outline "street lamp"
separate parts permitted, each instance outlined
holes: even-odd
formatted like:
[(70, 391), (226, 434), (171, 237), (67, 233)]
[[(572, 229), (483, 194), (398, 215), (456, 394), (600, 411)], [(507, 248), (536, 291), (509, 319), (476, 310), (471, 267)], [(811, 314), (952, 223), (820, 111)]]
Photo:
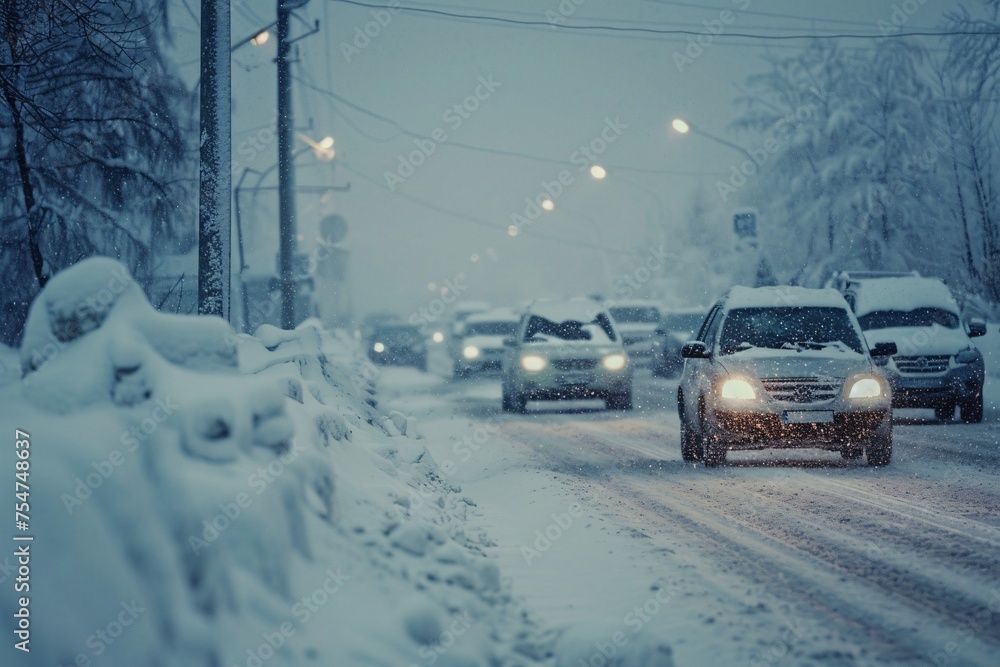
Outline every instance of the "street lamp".
[(686, 120), (678, 117), (674, 119), (671, 123), (672, 128), (678, 133), (683, 135), (692, 132), (720, 144), (737, 151), (754, 161), (754, 156), (746, 149), (734, 143), (703, 130)]

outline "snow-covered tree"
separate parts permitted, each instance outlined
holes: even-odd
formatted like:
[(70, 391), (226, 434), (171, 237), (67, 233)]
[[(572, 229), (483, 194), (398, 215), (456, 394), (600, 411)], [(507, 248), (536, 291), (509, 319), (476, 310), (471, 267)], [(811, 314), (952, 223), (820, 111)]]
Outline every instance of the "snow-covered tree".
[(946, 14), (946, 27), (956, 34), (948, 39), (948, 52), (939, 69), (944, 115), (952, 138), (947, 157), (955, 203), (957, 230), (962, 242), (962, 255), (968, 276), (968, 290), (1000, 305), (1000, 216), (997, 185), (1000, 151), (997, 129), (1000, 91), (1000, 0), (985, 0), (985, 18), (976, 18), (963, 6)]
[(943, 162), (928, 154), (939, 129), (933, 85), (924, 48), (893, 40), (879, 43), (873, 51), (848, 52), (828, 44), (814, 43), (797, 56), (769, 58), (770, 71), (749, 80), (749, 92), (741, 101), (746, 110), (736, 125), (768, 149), (768, 158), (742, 194), (745, 200), (761, 209), (764, 247), (778, 274), (797, 283), (816, 284), (833, 270), (855, 268), (884, 269), (918, 269), (937, 276), (951, 270), (959, 245), (941, 224), (949, 205), (939, 186)]
[(9, 189), (0, 206), (0, 267), (5, 283), (0, 302), (5, 329), (0, 337), (9, 342), (17, 335), (29, 300), (54, 272), (88, 255), (101, 254), (119, 258), (141, 282), (150, 275), (151, 251), (193, 242), (193, 217), (188, 211), (195, 185), (193, 162), (184, 142), (190, 97), (161, 50), (168, 37), (166, 3), (161, 0), (51, 0), (0, 0), (0, 172)]

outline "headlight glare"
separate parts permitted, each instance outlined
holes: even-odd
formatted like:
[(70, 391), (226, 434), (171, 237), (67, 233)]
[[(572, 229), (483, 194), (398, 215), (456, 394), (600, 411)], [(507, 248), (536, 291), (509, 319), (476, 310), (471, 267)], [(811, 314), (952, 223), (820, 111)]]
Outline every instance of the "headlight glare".
[(724, 382), (721, 388), (721, 395), (724, 399), (747, 400), (752, 400), (756, 398), (756, 394), (750, 383), (742, 379), (729, 379)]
[(480, 350), (477, 346), (470, 345), (463, 348), (463, 354), (464, 358), (469, 359), (473, 359), (477, 358), (480, 354)]
[(528, 355), (521, 358), (521, 365), (524, 370), (531, 372), (539, 372), (546, 368), (547, 362), (543, 357), (535, 355)]
[(626, 366), (627, 358), (622, 354), (617, 353), (608, 355), (603, 358), (602, 364), (605, 369), (611, 371), (616, 371), (621, 370)]
[(878, 380), (871, 378), (861, 378), (854, 382), (849, 392), (849, 398), (853, 399), (870, 398), (876, 398), (882, 395), (882, 388)]
[(380, 342), (376, 342), (373, 347), (374, 351), (378, 353), (381, 353), (385, 351), (385, 346), (384, 344)]

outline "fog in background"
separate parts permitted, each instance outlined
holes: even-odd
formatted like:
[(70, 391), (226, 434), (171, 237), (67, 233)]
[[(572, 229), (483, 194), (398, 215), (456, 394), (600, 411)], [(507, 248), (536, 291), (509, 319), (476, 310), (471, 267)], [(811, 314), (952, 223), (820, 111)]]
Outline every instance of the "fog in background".
[[(665, 251), (679, 257), (690, 249), (670, 233), (691, 222), (715, 237), (730, 233), (730, 205), (719, 198), (715, 183), (745, 158), (736, 150), (697, 134), (677, 135), (669, 121), (680, 115), (704, 131), (746, 147), (755, 139), (730, 130), (747, 77), (766, 68), (761, 56), (801, 49), (807, 41), (712, 40), (699, 51), (685, 36), (571, 31), (555, 27), (563, 16), (574, 23), (688, 29), (707, 33), (728, 17), (725, 32), (804, 33), (879, 32), (879, 21), (890, 22), (902, 3), (853, 0), (831, 3), (770, 0), (694, 2), (509, 0), (420, 3), (420, 7), (522, 20), (552, 19), (553, 25), (529, 27), (394, 11), (380, 24), (370, 8), (325, 0), (313, 0), (297, 12), (294, 34), (304, 34), (317, 19), (321, 31), (296, 43), (299, 56), (293, 67), (295, 129), (315, 139), (335, 136), (336, 160), (320, 162), (307, 150), (297, 157), (297, 185), (350, 185), (349, 192), (298, 195), (298, 221), (302, 252), (310, 252), (318, 234), (318, 218), (336, 211), (348, 220), (352, 300), (356, 317), (381, 308), (407, 314), (425, 307), (451, 285), (458, 288), (461, 297), (507, 303), (533, 298), (610, 292), (615, 281), (633, 272), (649, 248), (665, 242)], [(265, 172), (276, 164), (274, 36), (264, 46), (243, 45), (233, 53), (233, 184), (246, 166)], [(272, 169), (256, 192), (248, 188), (241, 194), (251, 273), (272, 273), (277, 249), (277, 194), (277, 169)], [(196, 2), (177, 0), (172, 16), (183, 73), (193, 86), (198, 79)], [(275, 2), (238, 0), (231, 6), (234, 44), (275, 20)], [(538, 199), (565, 169), (572, 179), (553, 200), (556, 207), (511, 237), (512, 214), (525, 215), (526, 199)], [(432, 137), (447, 137), (392, 191), (386, 181), (418, 147), (409, 132)], [(951, 1), (909, 2), (905, 29), (935, 28)], [(591, 161), (577, 151), (603, 135), (615, 138), (595, 160), (609, 172), (600, 182), (581, 169)], [(697, 197), (708, 204), (704, 220), (686, 221)], [(452, 108), (479, 92), (478, 108), (460, 114)], [(543, 158), (553, 162), (460, 147), (457, 143)], [(872, 40), (841, 40), (841, 46), (871, 50)], [(675, 303), (702, 298), (659, 294)], [(250, 174), (243, 185), (251, 189), (258, 179)], [(308, 147), (297, 138), (295, 150)]]

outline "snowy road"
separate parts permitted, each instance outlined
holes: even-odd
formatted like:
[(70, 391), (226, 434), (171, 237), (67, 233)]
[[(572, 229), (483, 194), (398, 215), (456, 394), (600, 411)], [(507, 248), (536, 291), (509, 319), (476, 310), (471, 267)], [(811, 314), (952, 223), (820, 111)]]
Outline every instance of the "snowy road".
[(605, 412), (598, 403), (533, 404), (528, 415), (501, 414), (497, 380), (458, 381), (392, 368), (379, 380), (384, 404), (416, 417), (429, 449), (481, 511), (483, 523), (495, 539), (502, 569), (539, 621), (576, 626), (593, 638), (594, 651), (582, 663), (596, 665), (616, 647), (610, 638), (651, 634), (672, 644), (676, 665), (1000, 665), (1000, 386), (988, 387), (986, 420), (983, 425), (941, 424), (922, 418), (933, 412), (897, 412), (893, 465), (878, 470), (819, 451), (730, 453), (729, 465), (712, 471), (680, 461), (674, 382), (637, 373), (635, 413)]

